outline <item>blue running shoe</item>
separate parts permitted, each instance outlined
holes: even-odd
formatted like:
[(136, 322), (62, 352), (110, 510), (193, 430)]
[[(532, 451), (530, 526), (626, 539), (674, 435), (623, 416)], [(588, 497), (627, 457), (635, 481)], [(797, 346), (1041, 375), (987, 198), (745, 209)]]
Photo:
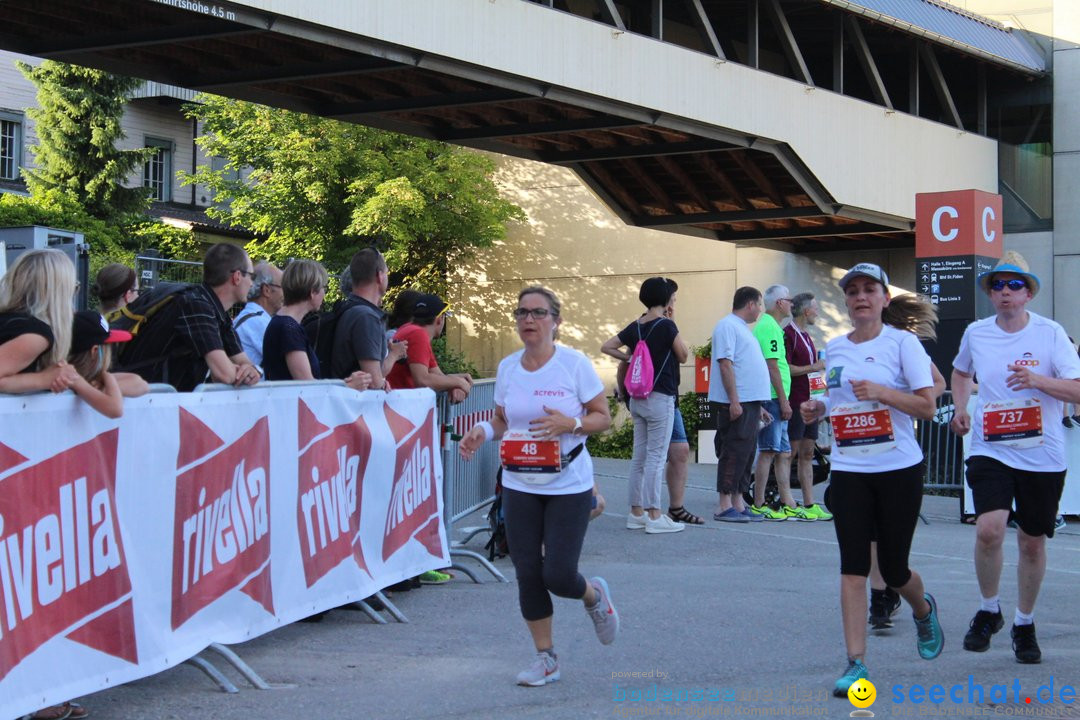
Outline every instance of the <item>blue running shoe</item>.
[(930, 613), (922, 619), (914, 618), (917, 631), (917, 646), (920, 657), (926, 660), (932, 660), (941, 654), (944, 643), (944, 634), (939, 622), (936, 602), (932, 595), (927, 592), (924, 596), (930, 607)]
[(848, 666), (845, 672), (836, 682), (834, 686), (833, 693), (834, 697), (847, 697), (848, 691), (853, 684), (861, 679), (869, 679), (869, 675), (868, 670), (860, 659), (849, 660)]

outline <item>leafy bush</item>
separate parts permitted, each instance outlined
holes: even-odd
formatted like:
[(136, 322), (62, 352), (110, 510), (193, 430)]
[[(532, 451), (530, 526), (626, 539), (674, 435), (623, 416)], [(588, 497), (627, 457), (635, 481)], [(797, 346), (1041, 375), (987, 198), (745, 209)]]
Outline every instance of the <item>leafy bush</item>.
[(619, 419), (621, 406), (614, 396), (607, 398), (610, 413), (613, 419), (611, 428), (603, 434), (592, 435), (587, 438), (587, 448), (592, 456), (625, 459), (631, 459), (633, 450), (633, 423), (628, 413), (622, 413), (623, 417), (621, 423)]

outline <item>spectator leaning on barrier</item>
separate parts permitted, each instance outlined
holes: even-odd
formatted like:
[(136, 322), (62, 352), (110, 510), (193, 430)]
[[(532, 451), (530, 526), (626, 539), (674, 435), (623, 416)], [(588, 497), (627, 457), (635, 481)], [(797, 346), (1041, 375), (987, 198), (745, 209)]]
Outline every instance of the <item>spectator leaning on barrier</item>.
[(209, 381), (234, 385), (250, 385), (259, 382), (260, 373), (243, 351), (227, 311), (231, 306), (245, 301), (254, 273), (250, 259), (242, 248), (228, 243), (221, 243), (211, 247), (205, 255), (203, 265), (203, 283), (186, 288), (144, 324), (138, 333), (121, 354), (121, 366), (137, 373), (149, 382), (169, 383), (181, 392), (188, 392), (206, 380), (209, 371)]
[(452, 402), (460, 402), (466, 398), (471, 390), (473, 381), (468, 373), (444, 374), (439, 367), (432, 348), (432, 340), (444, 334), (447, 318), (453, 316), (450, 306), (437, 295), (422, 294), (413, 299), (411, 309), (412, 320), (402, 325), (395, 333), (394, 340), (406, 343), (407, 351), (404, 361), (396, 362), (387, 377), (393, 389), (426, 387), (436, 391), (447, 391)]
[(74, 314), (71, 346), (69, 360), (80, 376), (70, 386), (75, 393), (101, 414), (111, 418), (120, 418), (123, 412), (123, 395), (115, 377), (108, 371), (112, 353), (110, 345), (130, 341), (131, 335), (126, 331), (110, 329), (105, 318), (95, 311), (80, 311)]
[(91, 290), (98, 299), (101, 315), (107, 315), (118, 310), (134, 300), (138, 296), (137, 281), (135, 270), (123, 264), (114, 263), (103, 266), (98, 272)]
[(61, 393), (77, 379), (77, 372), (66, 362), (71, 343), (72, 297), (76, 288), (75, 271), (71, 261), (59, 250), (44, 249), (25, 252), (17, 258), (0, 281), (0, 392), (15, 393), (48, 390)]
[(282, 271), (266, 261), (260, 261), (254, 268), (252, 283), (247, 295), (247, 303), (233, 321), (233, 325), (245, 353), (255, 365), (261, 367), (263, 363), (263, 338), (271, 319), (282, 307), (284, 300), (282, 285)]
[(389, 285), (388, 269), (382, 254), (374, 247), (366, 247), (356, 253), (351, 260), (349, 271), (352, 284), (351, 293), (344, 301), (349, 306), (340, 316), (334, 334), (330, 377), (346, 378), (359, 369), (371, 375), (371, 389), (386, 389), (385, 378), (396, 361), (405, 355), (405, 347), (395, 343), (388, 343), (386, 337), (386, 315), (380, 307)]
[[(284, 272), (281, 283), (283, 294), (283, 305), (270, 321), (263, 339), (263, 355), (265, 379), (270, 381), (289, 380), (311, 380), (323, 377), (317, 356), (301, 324), (304, 317), (322, 306), (327, 290), (328, 275), (326, 270), (318, 261), (302, 259), (292, 261)], [(362, 371), (357, 371), (345, 379), (347, 385), (357, 390), (365, 390), (370, 383), (370, 376)]]

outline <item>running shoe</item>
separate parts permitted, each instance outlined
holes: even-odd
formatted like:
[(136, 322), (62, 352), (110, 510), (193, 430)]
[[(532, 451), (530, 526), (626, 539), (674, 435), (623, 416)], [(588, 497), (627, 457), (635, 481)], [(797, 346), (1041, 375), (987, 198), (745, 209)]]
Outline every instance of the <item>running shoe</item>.
[(585, 608), (587, 613), (593, 622), (597, 636), (602, 644), (607, 645), (613, 643), (618, 633), (620, 625), (619, 615), (611, 600), (609, 588), (605, 580), (600, 577), (593, 577), (590, 581), (598, 596), (596, 604)]
[(544, 651), (537, 653), (532, 664), (528, 668), (517, 675), (517, 684), (523, 686), (538, 687), (561, 679), (557, 658), (554, 654)]
[(815, 518), (809, 516), (803, 507), (793, 507), (782, 505), (778, 512), (782, 513), (786, 519), (791, 519), (797, 521), (813, 521)]
[(1064, 515), (1057, 515), (1055, 519), (1055, 530), (1059, 530), (1065, 528), (1067, 524)]
[(449, 582), (453, 576), (448, 573), (435, 570), (431, 570), (423, 573), (419, 576), (420, 583), (426, 585), (443, 584)]
[(806, 515), (814, 520), (829, 521), (833, 519), (833, 515), (825, 510), (821, 504), (814, 504), (802, 508)]
[(869, 679), (869, 674), (868, 670), (860, 658), (854, 660), (850, 660), (847, 668), (843, 675), (837, 680), (834, 686), (833, 693), (834, 697), (846, 697), (851, 686), (860, 679)]
[(890, 588), (880, 590), (871, 588), (868, 623), (876, 630), (888, 629), (894, 626), (891, 617), (899, 610), (901, 603), (899, 594)]
[(784, 513), (776, 511), (766, 505), (760, 506), (750, 505), (749, 508), (752, 513), (762, 516), (765, 520), (776, 521), (783, 521), (787, 519), (787, 517)]
[(1023, 664), (1037, 664), (1041, 662), (1041, 651), (1036, 638), (1034, 623), (1026, 625), (1013, 625), (1011, 631), (1012, 642), (1016, 661)]
[(661, 514), (655, 520), (651, 519), (646, 520), (645, 532), (649, 534), (662, 534), (682, 532), (685, 528), (685, 524), (674, 521), (667, 514)]
[(1004, 619), (1000, 610), (993, 613), (980, 609), (970, 622), (969, 630), (963, 639), (963, 648), (968, 651), (977, 652), (984, 652), (990, 647), (991, 636), (1001, 630), (1004, 624)]
[(627, 517), (626, 524), (626, 529), (644, 529), (648, 520), (648, 514), (636, 515), (629, 513)]
[(920, 657), (926, 660), (932, 660), (941, 654), (944, 643), (944, 634), (939, 622), (936, 602), (931, 594), (925, 593), (924, 597), (931, 607), (928, 615), (922, 619), (914, 618), (917, 631), (917, 646)]

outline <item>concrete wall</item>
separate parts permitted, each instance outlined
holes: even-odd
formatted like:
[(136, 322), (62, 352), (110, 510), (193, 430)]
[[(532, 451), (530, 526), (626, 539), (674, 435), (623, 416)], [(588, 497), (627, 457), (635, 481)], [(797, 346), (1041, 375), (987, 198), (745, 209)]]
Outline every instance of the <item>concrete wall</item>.
[[(528, 224), (511, 227), (507, 237), (459, 272), (450, 294), (458, 318), (449, 326), (450, 342), (461, 347), (485, 374), (492, 374), (501, 358), (520, 347), (510, 312), (516, 305), (517, 292), (528, 284), (541, 283), (553, 289), (563, 301), (563, 322), (560, 340), (590, 356), (610, 389), (617, 363), (599, 353), (599, 346), (643, 311), (636, 297), (642, 280), (657, 274), (675, 279), (680, 285), (675, 317), (685, 340), (692, 346), (707, 343), (717, 320), (729, 312), (734, 289), (749, 284), (762, 290), (774, 283), (786, 284), (792, 292), (810, 291), (817, 294), (822, 311), (818, 327), (812, 331), (819, 344), (845, 330), (847, 322), (842, 296), (836, 283), (846, 268), (862, 260), (883, 264), (898, 290), (914, 285), (913, 250), (867, 252), (858, 250), (834, 254), (802, 255), (688, 237), (624, 225), (573, 173), (566, 169), (510, 158), (498, 158), (497, 180), (505, 196), (522, 207), (528, 215)], [(681, 391), (693, 389), (693, 364), (689, 361), (682, 369)]]

